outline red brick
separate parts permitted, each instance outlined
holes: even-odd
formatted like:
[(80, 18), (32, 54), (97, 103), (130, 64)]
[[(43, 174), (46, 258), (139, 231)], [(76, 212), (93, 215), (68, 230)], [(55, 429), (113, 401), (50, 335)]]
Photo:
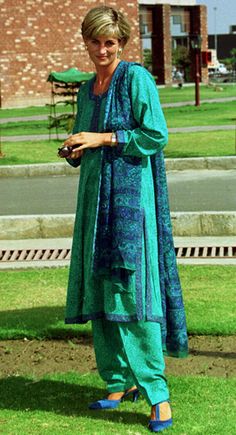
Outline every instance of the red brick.
[[(50, 84), (46, 82), (50, 71), (61, 71), (71, 67), (76, 67), (80, 70), (87, 71), (93, 70), (93, 66), (88, 58), (80, 32), (80, 28), (83, 18), (89, 9), (100, 4), (104, 5), (104, 1), (90, 0), (55, 0), (51, 1), (39, 0), (1, 0), (1, 19), (0, 24), (2, 37), (0, 43), (3, 79), (1, 88), (2, 98), (2, 107), (12, 107), (44, 104), (50, 100)], [(139, 33), (138, 5), (137, 0), (128, 2), (124, 0), (105, 2), (107, 4), (124, 12), (130, 21), (132, 28), (132, 36), (123, 54), (123, 59), (141, 62), (141, 50)]]

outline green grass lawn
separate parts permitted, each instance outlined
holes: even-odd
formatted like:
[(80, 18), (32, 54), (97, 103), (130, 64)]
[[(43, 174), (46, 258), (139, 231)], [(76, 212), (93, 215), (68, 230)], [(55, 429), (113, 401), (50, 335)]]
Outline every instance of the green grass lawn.
[[(10, 339), (26, 337), (31, 338), (61, 338), (77, 335), (82, 331), (90, 333), (90, 324), (79, 326), (64, 325), (64, 311), (68, 272), (67, 268), (60, 269), (31, 270), (23, 271), (6, 271), (1, 273), (0, 294), (1, 305), (0, 320), (0, 339)], [(234, 307), (236, 283), (235, 267), (231, 266), (179, 266), (185, 301), (188, 327), (188, 333), (194, 334), (233, 335), (236, 331), (236, 326), (234, 318)]]
[(182, 266), (179, 267), (181, 281), (183, 289), (186, 308), (188, 331), (193, 334), (205, 334), (220, 335), (235, 334), (236, 330), (235, 316), (234, 309), (236, 298), (236, 268), (233, 266)]
[[(177, 87), (171, 87), (159, 88), (159, 92), (161, 103), (172, 103), (190, 101), (195, 101), (195, 85), (191, 86), (183, 86), (181, 90)], [(229, 97), (236, 97), (236, 84), (229, 85), (223, 84), (214, 86), (202, 85), (200, 87), (200, 101), (206, 99), (211, 99)], [(219, 87), (222, 88), (222, 91), (219, 91)]]
[[(164, 108), (164, 113), (166, 118), (167, 124), (169, 128), (178, 127), (200, 126), (213, 125), (231, 125), (236, 123), (232, 120), (236, 117), (235, 110), (235, 100), (234, 102), (203, 104), (199, 107), (191, 106), (186, 106), (174, 108)], [(25, 135), (48, 134), (48, 120), (43, 121), (14, 122), (1, 125), (1, 132), (2, 136)], [(55, 128), (50, 131), (55, 134)], [(61, 133), (65, 131), (60, 128)]]
[[(49, 125), (47, 120), (43, 120), (41, 121), (29, 121), (21, 122), (23, 121), (14, 122), (10, 122), (6, 124), (2, 124), (1, 128), (1, 132), (2, 136), (13, 136), (30, 135), (45, 134), (49, 134), (49, 132), (48, 125)], [(52, 133), (55, 133), (55, 130), (53, 130)], [(65, 132), (60, 130), (60, 131), (64, 133)]]
[[(147, 426), (149, 418), (149, 407), (141, 397), (137, 403), (123, 402), (118, 409), (111, 411), (89, 411), (87, 405), (92, 401), (105, 395), (104, 385), (97, 374), (85, 374), (67, 373), (47, 376), (40, 379), (27, 377), (15, 376), (0, 379), (0, 390), (5, 393), (0, 395), (0, 431), (5, 434), (24, 435), (59, 435), (78, 434), (95, 435), (120, 434), (135, 435), (148, 434)], [(197, 376), (169, 376), (168, 381), (172, 397), (171, 402), (172, 406), (174, 426), (166, 432), (170, 434), (189, 435), (199, 434), (204, 435), (235, 435), (235, 423), (236, 425), (234, 402), (236, 384), (235, 379), (210, 378)]]
[(228, 156), (235, 155), (235, 133), (233, 130), (227, 131), (221, 131), (200, 132), (182, 133), (169, 133), (169, 142), (164, 151), (166, 157), (171, 158), (205, 157)]
[[(195, 86), (194, 85), (190, 86), (184, 86), (181, 90), (177, 87), (171, 87), (159, 88), (159, 92), (161, 103), (170, 103), (191, 101), (195, 101)], [(223, 90), (221, 92), (215, 90), (219, 87), (203, 85), (200, 88), (200, 99), (209, 99), (229, 97), (236, 97), (236, 84), (228, 85), (224, 84), (220, 84), (220, 86)], [(4, 118), (28, 116), (41, 115), (47, 115), (51, 112), (48, 106), (36, 106), (34, 107), (21, 108), (5, 109), (1, 109), (1, 117)], [(58, 105), (56, 109), (58, 113), (71, 112), (70, 106), (66, 106)], [(48, 101), (50, 101), (50, 90), (49, 95)]]
[[(235, 131), (212, 131), (210, 132), (178, 133), (169, 133), (169, 142), (165, 149), (165, 156), (169, 158), (184, 157), (184, 158), (195, 157), (224, 156), (235, 155)], [(46, 140), (47, 141), (7, 142), (2, 143), (2, 149), (6, 157), (0, 159), (0, 165), (7, 165), (45, 163), (61, 162), (64, 160), (57, 158), (57, 149), (63, 141), (54, 140), (50, 141)]]
[[(1, 118), (23, 117), (30, 116), (47, 115), (47, 117), (50, 113), (50, 109), (49, 106), (45, 105), (46, 106), (36, 106), (21, 108), (17, 108), (1, 109)], [(64, 105), (58, 104), (56, 108), (56, 112), (59, 113), (69, 112), (70, 113), (72, 109), (70, 105)], [(50, 91), (49, 93), (49, 101), (50, 99)]]
[(43, 141), (15, 142), (4, 142), (2, 145), (2, 150), (4, 154), (4, 158), (0, 159), (0, 165), (7, 165), (26, 164), (45, 163), (62, 162), (63, 160), (57, 156), (57, 149), (61, 146), (62, 142), (61, 140), (55, 140), (47, 141)]
[(236, 103), (234, 100), (233, 102), (221, 103), (205, 103), (198, 107), (192, 106), (185, 106), (174, 108), (163, 108), (167, 123), (168, 127), (169, 128), (196, 126), (219, 125), (230, 125), (235, 124), (235, 120), (233, 121), (236, 117)]
[[(86, 407), (90, 402), (106, 395), (104, 383), (96, 373), (68, 373), (65, 366), (65, 373), (52, 374), (42, 377), (32, 377), (31, 372), (26, 376), (17, 375), (0, 378), (0, 432), (6, 434), (23, 435), (68, 435), (78, 433), (89, 435), (123, 434), (138, 435), (148, 433), (149, 407), (142, 398), (135, 404), (127, 401), (122, 403), (119, 408), (113, 411), (92, 412)], [(68, 268), (53, 269), (18, 271), (6, 271), (1, 273), (0, 292), (1, 307), (0, 320), (0, 339), (25, 337), (32, 338), (68, 338), (81, 332), (90, 334), (90, 326), (75, 327), (65, 326), (63, 322)], [(171, 393), (171, 402), (173, 413), (174, 426), (167, 431), (171, 434), (186, 435), (216, 435), (221, 434), (234, 435), (236, 422), (234, 404), (236, 383), (235, 378), (221, 378), (201, 376), (177, 376), (169, 375), (168, 382)], [(189, 333), (206, 334), (235, 334), (234, 305), (236, 282), (235, 266), (179, 266), (187, 314), (188, 329)]]

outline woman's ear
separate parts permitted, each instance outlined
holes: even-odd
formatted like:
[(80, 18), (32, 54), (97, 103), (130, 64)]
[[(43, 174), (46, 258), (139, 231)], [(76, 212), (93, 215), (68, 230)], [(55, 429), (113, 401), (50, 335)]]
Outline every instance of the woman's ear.
[(121, 56), (125, 45), (125, 41), (122, 39), (120, 40), (119, 41), (119, 46), (117, 55), (119, 59), (120, 57)]
[(87, 38), (83, 38), (83, 42), (84, 42), (86, 49), (88, 44), (88, 39)]
[(126, 42), (124, 38), (123, 38), (119, 40), (119, 47), (123, 50), (126, 44)]

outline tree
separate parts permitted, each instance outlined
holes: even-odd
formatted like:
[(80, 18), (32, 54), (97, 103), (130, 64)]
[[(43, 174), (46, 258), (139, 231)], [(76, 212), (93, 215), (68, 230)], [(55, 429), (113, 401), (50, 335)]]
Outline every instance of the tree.
[(146, 48), (143, 51), (143, 63), (144, 67), (150, 71), (151, 73), (152, 69), (152, 53), (150, 49)]
[(175, 67), (183, 72), (185, 80), (188, 80), (189, 70), (189, 69), (191, 62), (189, 50), (187, 47), (183, 46), (177, 46), (176, 48), (172, 50), (172, 63)]
[(236, 71), (236, 48), (233, 48), (230, 52), (230, 53), (232, 57), (231, 58), (231, 62), (233, 70)]
[(226, 66), (228, 70), (236, 72), (236, 48), (234, 48), (230, 51), (231, 57), (226, 58), (221, 60)]

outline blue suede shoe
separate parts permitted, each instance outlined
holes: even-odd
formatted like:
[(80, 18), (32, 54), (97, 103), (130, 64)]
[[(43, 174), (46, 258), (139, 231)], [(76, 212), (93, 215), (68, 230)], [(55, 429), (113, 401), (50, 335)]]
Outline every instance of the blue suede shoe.
[(140, 394), (139, 390), (137, 388), (135, 389), (130, 391), (126, 391), (123, 396), (121, 400), (122, 401), (126, 400), (125, 399), (130, 397), (131, 395), (132, 397), (132, 402), (136, 402), (137, 401)]
[(122, 399), (116, 400), (102, 399), (92, 403), (89, 405), (89, 409), (94, 410), (110, 409), (114, 409), (118, 407), (120, 403), (130, 396), (132, 396), (132, 401), (135, 402), (137, 401), (139, 394), (138, 388), (134, 390), (125, 392), (121, 398)]
[(173, 422), (172, 418), (165, 420), (160, 420), (160, 412), (159, 407), (160, 403), (164, 403), (162, 402), (161, 402), (156, 405), (156, 419), (154, 420), (150, 420), (149, 424), (148, 428), (149, 426), (150, 431), (154, 432), (158, 432), (162, 431), (167, 428), (171, 426), (172, 426)]
[(99, 400), (90, 404), (89, 407), (89, 409), (93, 410), (110, 409), (114, 409), (118, 407), (121, 402), (121, 398), (120, 400), (112, 400), (106, 399), (103, 399)]

